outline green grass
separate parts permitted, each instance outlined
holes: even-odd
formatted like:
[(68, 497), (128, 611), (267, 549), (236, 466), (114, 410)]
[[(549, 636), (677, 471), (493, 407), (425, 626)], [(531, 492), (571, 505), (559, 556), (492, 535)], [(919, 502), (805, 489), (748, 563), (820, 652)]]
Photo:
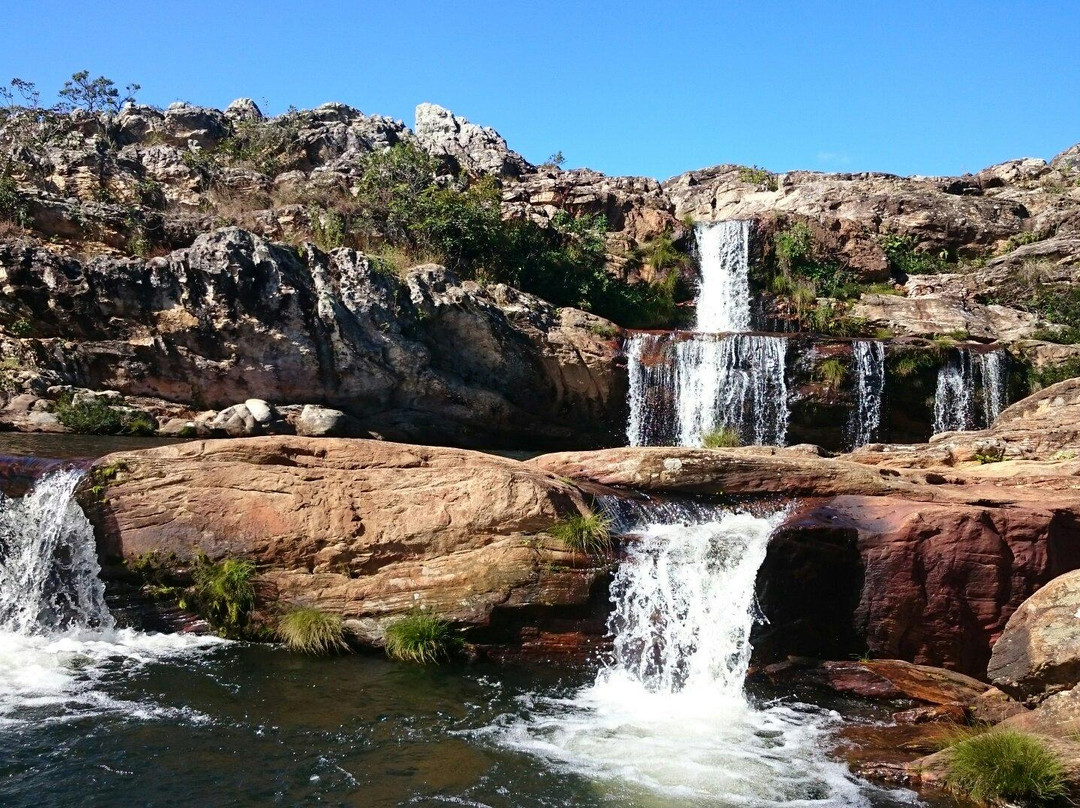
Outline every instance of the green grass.
[(819, 365), (817, 369), (819, 377), (827, 384), (832, 387), (837, 388), (841, 386), (847, 377), (848, 370), (844, 362), (834, 357), (823, 360)]
[[(238, 636), (246, 625), (248, 616), (255, 604), (254, 578), (257, 570), (253, 562), (229, 558), (213, 564), (204, 556), (199, 556), (191, 572), (195, 581), (190, 594), (191, 603), (213, 628), (226, 636)], [(184, 609), (188, 605), (185, 597)]]
[(461, 641), (450, 624), (440, 617), (430, 612), (419, 609), (388, 624), (385, 633), (385, 652), (395, 660), (427, 664), (449, 659), (460, 649)]
[(1029, 373), (1029, 381), (1032, 393), (1044, 388), (1068, 379), (1080, 377), (1080, 357), (1072, 357), (1060, 363), (1032, 369)]
[(918, 241), (912, 236), (891, 234), (882, 237), (880, 243), (893, 269), (898, 273), (906, 275), (929, 274), (944, 272), (947, 268), (947, 256), (943, 253), (935, 254), (918, 249)]
[(738, 432), (729, 427), (719, 426), (702, 435), (702, 443), (705, 448), (729, 448), (741, 446), (741, 441)]
[(601, 515), (590, 513), (572, 516), (553, 525), (546, 531), (553, 537), (561, 541), (572, 551), (595, 555), (600, 555), (610, 550), (612, 542), (609, 521)]
[(277, 633), (288, 649), (292, 651), (312, 655), (326, 655), (349, 650), (345, 638), (343, 622), (340, 616), (328, 613), (316, 608), (306, 607), (296, 607), (285, 614), (278, 620)]
[(1065, 797), (1068, 791), (1064, 766), (1059, 758), (1036, 736), (1012, 730), (992, 730), (954, 740), (947, 749), (947, 782), (950, 787), (980, 802), (1009, 802), (1031, 806), (1043, 805)]

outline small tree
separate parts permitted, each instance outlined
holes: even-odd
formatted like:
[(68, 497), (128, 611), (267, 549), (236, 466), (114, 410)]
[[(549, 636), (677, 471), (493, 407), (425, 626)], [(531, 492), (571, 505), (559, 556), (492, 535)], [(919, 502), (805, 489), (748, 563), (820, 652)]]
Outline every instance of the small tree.
[(93, 115), (105, 114), (110, 117), (119, 113), (124, 106), (135, 101), (135, 94), (142, 86), (133, 83), (126, 86), (122, 94), (113, 81), (103, 76), (91, 79), (89, 71), (83, 70), (73, 74), (71, 79), (66, 82), (58, 94), (61, 100), (57, 109), (62, 112), (70, 112), (76, 110), (83, 110)]

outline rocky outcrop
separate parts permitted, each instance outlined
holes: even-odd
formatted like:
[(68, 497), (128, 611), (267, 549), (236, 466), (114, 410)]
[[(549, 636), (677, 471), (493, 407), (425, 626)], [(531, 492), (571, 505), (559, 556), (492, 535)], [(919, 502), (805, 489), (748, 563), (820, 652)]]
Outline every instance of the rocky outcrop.
[(263, 607), (312, 606), (344, 616), (348, 628), (363, 641), (379, 643), (386, 621), (420, 606), (432, 610), (485, 640), (512, 624), (515, 610), (543, 605), (555, 614), (588, 616), (593, 593), (604, 570), (568, 552), (544, 531), (561, 518), (589, 510), (582, 496), (572, 485), (515, 461), (473, 452), (370, 441), (266, 437), (239, 441), (202, 441), (107, 456), (97, 466), (110, 469), (104, 494), (87, 487), (81, 495), (98, 537), (100, 554), (108, 565), (153, 554), (165, 564), (183, 565), (200, 552), (212, 559), (245, 558), (258, 563), (258, 595)]
[(1039, 701), (1056, 692), (1073, 688), (1080, 680), (1080, 584), (1080, 570), (1056, 578), (1025, 601), (1012, 616), (994, 647), (987, 674), (996, 686), (1013, 697), (1030, 703)]
[(491, 128), (477, 125), (455, 115), (448, 110), (430, 103), (424, 103), (417, 106), (415, 112), (415, 134), (421, 145), (433, 155), (451, 159), (463, 170), (474, 175), (519, 176), (533, 167), (519, 155), (510, 150), (504, 138)]
[(580, 481), (645, 491), (655, 495), (722, 495), (746, 502), (766, 497), (776, 508), (793, 497), (799, 498), (776, 531), (759, 575), (758, 596), (769, 622), (756, 632), (754, 643), (759, 662), (781, 659), (790, 654), (838, 659), (865, 653), (953, 669), (975, 676), (984, 676), (992, 645), (1019, 604), (1056, 576), (1080, 566), (1080, 547), (1073, 540), (1080, 528), (1080, 499), (1074, 485), (1080, 466), (1075, 461), (979, 463), (906, 468), (901, 461), (876, 467), (844, 458), (825, 458), (806, 450), (630, 448), (548, 455), (530, 462), (545, 470)]
[(506, 287), (463, 282), (442, 267), (422, 265), (400, 279), (354, 250), (341, 249), (326, 253), (309, 244), (300, 252), (233, 227), (200, 236), (191, 247), (149, 261), (100, 257), (84, 263), (24, 243), (0, 245), (0, 287), (10, 314), (34, 323), (32, 336), (11, 340), (26, 366), (47, 377), (50, 385), (66, 384), (222, 410), (255, 397), (276, 405), (313, 404), (340, 410), (356, 420), (351, 434), (379, 433), (383, 437), (469, 445), (549, 445), (605, 442), (621, 419), (626, 389), (615, 369), (614, 326), (598, 317), (571, 309), (557, 310), (537, 298)]

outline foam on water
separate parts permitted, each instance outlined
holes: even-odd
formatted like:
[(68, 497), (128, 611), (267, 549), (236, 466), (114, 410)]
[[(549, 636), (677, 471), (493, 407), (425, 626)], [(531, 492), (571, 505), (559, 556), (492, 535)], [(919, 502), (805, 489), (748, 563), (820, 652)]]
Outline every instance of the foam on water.
[(794, 702), (754, 705), (744, 693), (743, 683), (750, 657), (749, 633), (758, 616), (754, 596), (755, 578), (780, 513), (766, 519), (743, 513), (692, 513), (680, 524), (667, 504), (662, 521), (644, 525), (612, 583), (613, 614), (608, 625), (613, 636), (613, 656), (592, 684), (565, 698), (531, 697), (523, 707), (527, 718), (508, 715), (488, 731), (502, 745), (544, 757), (553, 766), (594, 779), (634, 805), (847, 806), (867, 804), (866, 785), (823, 754), (823, 734), (840, 719), (836, 714)]
[(92, 528), (73, 496), (82, 472), (64, 469), (43, 478), (21, 499), (0, 496), (0, 727), (35, 720), (62, 720), (74, 716), (116, 711), (140, 717), (157, 708), (118, 701), (105, 695), (98, 686), (105, 677), (122, 674), (153, 661), (187, 654), (220, 645), (221, 639), (185, 634), (157, 634), (117, 628), (105, 602)]

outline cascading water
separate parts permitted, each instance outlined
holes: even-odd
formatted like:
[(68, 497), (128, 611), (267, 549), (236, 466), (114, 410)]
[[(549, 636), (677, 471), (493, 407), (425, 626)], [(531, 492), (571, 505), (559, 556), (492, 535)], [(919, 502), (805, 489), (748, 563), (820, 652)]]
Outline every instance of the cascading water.
[(27, 710), (48, 705), (61, 711), (82, 714), (107, 710), (145, 714), (153, 711), (144, 705), (133, 705), (107, 697), (95, 689), (97, 679), (115, 670), (115, 662), (140, 664), (155, 658), (219, 644), (217, 638), (144, 633), (129, 629), (117, 629), (105, 603), (104, 587), (100, 579), (93, 529), (73, 496), (82, 472), (62, 469), (39, 479), (31, 490), (19, 499), (0, 495), (0, 728), (29, 721)]
[(934, 403), (933, 432), (963, 431), (988, 427), (1000, 414), (1005, 402), (1006, 377), (1004, 352), (1000, 350), (988, 353), (976, 353), (961, 347), (939, 370)]
[(696, 303), (698, 333), (634, 334), (627, 339), (626, 350), (630, 383), (627, 439), (631, 446), (656, 445), (701, 446), (704, 436), (720, 426), (737, 432), (743, 443), (784, 445), (789, 415), (786, 378), (787, 341), (782, 337), (745, 334), (750, 326), (750, 305), (748, 251), (749, 221), (724, 221), (697, 225), (696, 232), (702, 279)]
[(42, 480), (22, 499), (0, 499), (0, 631), (24, 635), (50, 633), (74, 629), (104, 630), (114, 628), (113, 620), (106, 607), (92, 529), (74, 498), (74, 491), (82, 475), (74, 470), (55, 472)]
[(866, 341), (860, 340), (853, 343), (852, 349), (857, 399), (848, 424), (848, 430), (854, 448), (870, 444), (876, 437), (880, 424), (885, 381), (884, 344), (878, 341)]
[(743, 334), (685, 336), (665, 334), (635, 334), (628, 339), (627, 350), (630, 387), (627, 438), (631, 446), (656, 445), (700, 446), (704, 435), (720, 425), (736, 431), (744, 443), (784, 445), (789, 417), (786, 378), (786, 342), (784, 338)]
[(740, 332), (750, 330), (749, 248), (749, 221), (730, 220), (696, 225), (695, 231), (701, 274), (701, 280), (696, 305), (698, 332)]
[(834, 717), (809, 706), (792, 702), (755, 706), (742, 687), (750, 657), (750, 631), (758, 617), (754, 596), (756, 576), (780, 513), (766, 518), (707, 507), (688, 509), (669, 502), (658, 509), (644, 508), (653, 522), (641, 525), (612, 583), (613, 612), (608, 623), (613, 639), (613, 656), (592, 683), (566, 698), (530, 699), (532, 714), (524, 719), (508, 716), (489, 731), (500, 743), (544, 757), (557, 767), (605, 783), (611, 804), (759, 806), (798, 805), (846, 806), (865, 804), (864, 789), (841, 765), (824, 758), (822, 736)]

